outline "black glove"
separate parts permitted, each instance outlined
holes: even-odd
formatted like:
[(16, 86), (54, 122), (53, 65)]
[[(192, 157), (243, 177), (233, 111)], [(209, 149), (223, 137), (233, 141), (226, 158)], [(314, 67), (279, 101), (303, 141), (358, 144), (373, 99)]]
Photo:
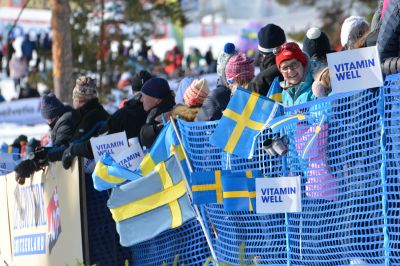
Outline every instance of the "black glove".
[(18, 164), (15, 169), (16, 174), (16, 178), (17, 182), (20, 178), (27, 178), (31, 176), (34, 172), (40, 170), (41, 168), (39, 164), (34, 160), (30, 159), (26, 160), (25, 160)]
[(63, 153), (62, 158), (62, 164), (64, 169), (66, 170), (70, 168), (72, 164), (73, 160), (75, 156), (75, 154), (73, 152), (73, 146), (69, 146)]

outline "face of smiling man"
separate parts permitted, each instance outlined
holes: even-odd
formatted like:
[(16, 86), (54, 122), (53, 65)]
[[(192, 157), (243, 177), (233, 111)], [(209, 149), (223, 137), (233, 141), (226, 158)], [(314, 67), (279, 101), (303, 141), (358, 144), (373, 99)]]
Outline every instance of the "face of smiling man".
[(304, 72), (304, 67), (302, 63), (299, 60), (295, 59), (289, 59), (291, 60), (286, 60), (281, 63), (279, 67), (279, 69), (283, 76), (286, 82), (290, 85), (297, 85), (303, 80)]

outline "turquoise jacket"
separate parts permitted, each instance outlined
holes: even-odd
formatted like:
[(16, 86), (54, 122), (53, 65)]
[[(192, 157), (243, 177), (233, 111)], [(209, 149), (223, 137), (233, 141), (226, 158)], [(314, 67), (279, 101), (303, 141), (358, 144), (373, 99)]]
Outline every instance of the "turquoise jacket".
[(305, 78), (296, 88), (295, 86), (287, 87), (285, 80), (279, 83), (283, 90), (282, 93), (282, 101), (283, 105), (287, 107), (296, 105), (308, 102), (316, 99), (316, 98), (312, 91), (312, 86), (314, 79), (313, 75), (314, 71), (323, 65), (317, 61), (311, 60), (305, 70), (306, 74)]

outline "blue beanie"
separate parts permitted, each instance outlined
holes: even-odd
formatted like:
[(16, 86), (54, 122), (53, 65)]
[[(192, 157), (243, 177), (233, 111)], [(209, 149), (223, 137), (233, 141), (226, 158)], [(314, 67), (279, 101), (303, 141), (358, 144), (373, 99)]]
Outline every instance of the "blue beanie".
[(227, 54), (232, 55), (234, 52), (235, 54), (235, 45), (233, 43), (229, 43), (229, 42), (225, 44), (224, 48), (224, 52)]
[(47, 94), (49, 95), (44, 95), (41, 100), (41, 114), (44, 119), (51, 119), (55, 118), (59, 116), (64, 112), (65, 108), (64, 104), (53, 94)]
[(145, 82), (141, 89), (141, 92), (149, 96), (159, 99), (164, 99), (169, 93), (170, 95), (170, 88), (168, 83), (166, 79), (160, 78), (154, 77), (156, 78), (152, 78)]

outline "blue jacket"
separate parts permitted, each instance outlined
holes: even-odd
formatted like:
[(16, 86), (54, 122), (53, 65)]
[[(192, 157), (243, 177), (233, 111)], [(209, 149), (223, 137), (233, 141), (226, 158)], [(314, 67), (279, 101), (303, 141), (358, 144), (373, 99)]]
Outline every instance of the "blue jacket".
[(316, 99), (316, 97), (312, 91), (312, 85), (314, 81), (314, 73), (319, 69), (325, 65), (318, 61), (308, 59), (310, 63), (305, 67), (305, 79), (297, 87), (293, 86), (287, 86), (285, 81), (280, 82), (280, 86), (283, 88), (282, 95), (282, 102), (284, 106), (292, 106), (305, 103)]

